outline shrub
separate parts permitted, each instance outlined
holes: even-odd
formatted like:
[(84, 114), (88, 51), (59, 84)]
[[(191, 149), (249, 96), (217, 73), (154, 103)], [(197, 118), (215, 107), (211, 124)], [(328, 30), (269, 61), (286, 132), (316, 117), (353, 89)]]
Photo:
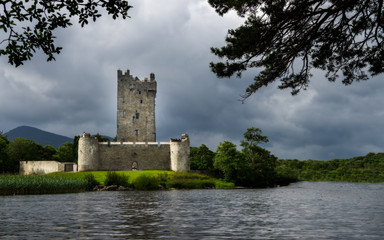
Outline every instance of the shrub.
[(99, 185), (101, 184), (97, 181), (92, 173), (86, 173), (84, 176), (84, 178), (87, 182), (87, 187), (86, 185), (87, 190), (93, 190), (94, 187), (98, 185)]
[(130, 186), (129, 181), (129, 176), (126, 175), (122, 173), (123, 174), (116, 173), (118, 172), (109, 171), (108, 173), (107, 171), (105, 182), (104, 180), (104, 185), (108, 186), (113, 185), (128, 187)]
[(158, 178), (154, 177), (150, 177), (146, 175), (139, 175), (141, 176), (137, 177), (133, 183), (134, 188), (138, 190), (154, 190), (159, 189), (159, 182)]
[(168, 188), (187, 189), (198, 189), (211, 188), (215, 188), (215, 182), (212, 180), (207, 180), (193, 179), (195, 180), (187, 179), (174, 179), (166, 184)]
[(168, 179), (168, 174), (166, 173), (160, 173), (157, 175), (157, 179), (160, 181), (158, 182), (166, 182)]

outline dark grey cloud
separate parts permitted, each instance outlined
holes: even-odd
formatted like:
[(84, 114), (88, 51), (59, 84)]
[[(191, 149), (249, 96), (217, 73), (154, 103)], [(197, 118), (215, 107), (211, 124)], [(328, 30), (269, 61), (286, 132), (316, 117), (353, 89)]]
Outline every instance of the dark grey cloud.
[(174, 0), (160, 1), (138, 0), (129, 2), (134, 6), (130, 19), (113, 21), (110, 16), (104, 16), (97, 22), (84, 27), (75, 26), (57, 32), (57, 41), (64, 49), (55, 62), (46, 62), (44, 56), (39, 52), (33, 60), (18, 68), (8, 65), (5, 57), (0, 59), (0, 130), (7, 131), (21, 125), (29, 125), (71, 137), (86, 132), (105, 134), (114, 137), (116, 133), (116, 69), (131, 69), (131, 74), (142, 79), (154, 71), (158, 84), (158, 90), (156, 106), (157, 135), (159, 141), (166, 141), (171, 137), (178, 137), (183, 133), (189, 133), (193, 146), (205, 144), (214, 150), (219, 143), (228, 140), (238, 144), (247, 128), (258, 126), (271, 141), (264, 146), (280, 158), (317, 159), (327, 159), (349, 157), (383, 150), (384, 136), (380, 133), (384, 126), (384, 96), (381, 92), (384, 86), (383, 76), (378, 76), (366, 82), (361, 82), (345, 87), (340, 82), (330, 83), (325, 80), (323, 72), (316, 72), (309, 89), (292, 98), (288, 90), (282, 91), (277, 89), (277, 83), (261, 90), (242, 104), (239, 99), (257, 71), (253, 70), (245, 73), (242, 78), (218, 79), (210, 72), (209, 62), (218, 60), (210, 52), (210, 46), (221, 47), (228, 28), (235, 28), (244, 21), (233, 14), (220, 18), (205, 0)]

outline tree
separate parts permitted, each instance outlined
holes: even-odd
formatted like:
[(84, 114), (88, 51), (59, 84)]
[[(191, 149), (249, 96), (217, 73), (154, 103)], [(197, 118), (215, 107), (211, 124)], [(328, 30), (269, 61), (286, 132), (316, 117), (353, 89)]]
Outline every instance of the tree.
[(13, 141), (9, 143), (8, 148), (8, 156), (12, 166), (13, 166), (11, 172), (17, 172), (19, 167), (19, 162), (22, 161), (26, 161), (41, 160), (39, 148), (38, 144), (31, 140), (19, 137), (14, 139), (13, 140)]
[(47, 145), (43, 147), (40, 150), (40, 155), (42, 160), (52, 160), (55, 153), (56, 153), (56, 149), (52, 146), (51, 145)]
[(77, 155), (75, 151), (74, 144), (75, 143), (67, 142), (63, 144), (56, 149), (56, 153), (52, 156), (56, 159), (61, 162), (76, 162), (77, 160)]
[(236, 183), (238, 171), (243, 168), (244, 160), (243, 156), (237, 149), (236, 145), (231, 142), (227, 141), (222, 142), (218, 145), (214, 159), (214, 167), (222, 172), (224, 177), (224, 180), (229, 181), (235, 182)]
[(54, 41), (55, 37), (53, 32), (58, 28), (65, 28), (72, 25), (71, 19), (78, 16), (78, 22), (82, 27), (87, 24), (90, 20), (95, 21), (103, 15), (99, 11), (104, 10), (115, 19), (121, 16), (125, 20), (128, 16), (128, 11), (131, 7), (127, 1), (115, 0), (61, 0), (53, 1), (49, 0), (21, 1), (6, 0), (0, 2), (0, 29), (4, 32), (0, 41), (0, 55), (4, 55), (8, 56), (8, 62), (16, 67), (20, 65), (25, 61), (30, 60), (37, 49), (41, 49), (47, 56), (47, 62), (55, 59), (54, 54), (59, 54), (62, 48), (56, 47)]
[(96, 137), (98, 140), (98, 142), (107, 142), (111, 140), (107, 137), (103, 136), (101, 136), (98, 132), (97, 134), (92, 136), (92, 137)]
[(262, 131), (261, 129), (252, 127), (254, 128), (248, 128), (244, 135), (245, 140), (241, 140), (241, 144), (239, 144), (243, 147), (243, 151), (246, 155), (248, 159), (252, 162), (252, 169), (256, 168), (255, 167), (255, 161), (260, 157), (259, 154), (261, 151), (260, 147), (257, 145), (264, 142), (265, 143), (269, 142), (268, 137), (266, 136), (262, 136)]
[(192, 147), (191, 150), (190, 157), (190, 161), (191, 169), (196, 170), (214, 170), (213, 161), (215, 155), (206, 145), (202, 144), (200, 147)]
[(16, 138), (11, 142), (10, 143), (8, 149), (9, 158), (16, 161), (23, 161), (40, 160), (40, 154), (38, 145), (33, 141), (31, 140), (20, 137), (17, 138)]
[(210, 64), (211, 70), (219, 77), (241, 76), (242, 72), (250, 68), (260, 68), (261, 72), (254, 77), (254, 82), (245, 90), (244, 100), (262, 87), (268, 85), (276, 80), (280, 80), (279, 89), (290, 88), (293, 95), (297, 94), (301, 89), (307, 89), (311, 76), (311, 69), (316, 68), (326, 71), (325, 75), (329, 81), (335, 81), (341, 73), (343, 77), (342, 82), (346, 85), (351, 84), (355, 81), (368, 79), (367, 70), (372, 77), (384, 72), (384, 17), (383, 0), (310, 0), (306, 1), (298, 0), (253, 1), (249, 0), (209, 0), (209, 2), (221, 16), (232, 10), (237, 11), (238, 15), (247, 19), (243, 25), (234, 30), (229, 30), (226, 39), (226, 46), (219, 48), (211, 48), (212, 52), (225, 61)]
[(0, 132), (0, 173), (7, 172), (9, 171), (10, 166), (8, 155), (8, 146), (9, 142), (6, 136), (3, 135), (1, 131)]
[(262, 136), (262, 130), (252, 127), (254, 128), (248, 128), (244, 135), (244, 140), (242, 140), (240, 146), (243, 147), (242, 151), (246, 159), (247, 164), (248, 168), (244, 169), (239, 180), (244, 185), (248, 184), (255, 187), (269, 186), (273, 186), (276, 176), (275, 170), (277, 158), (273, 155), (267, 150), (257, 145), (261, 143), (266, 143), (269, 141), (267, 136)]

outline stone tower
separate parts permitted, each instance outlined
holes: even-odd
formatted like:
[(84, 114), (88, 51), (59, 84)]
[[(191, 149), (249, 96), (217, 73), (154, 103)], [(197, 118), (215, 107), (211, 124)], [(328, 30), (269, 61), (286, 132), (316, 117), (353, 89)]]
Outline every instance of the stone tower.
[(146, 78), (142, 80), (132, 76), (128, 69), (124, 74), (121, 70), (117, 70), (117, 82), (118, 80), (117, 89), (117, 141), (130, 142), (156, 142), (155, 111), (155, 100), (157, 89), (157, 85), (154, 73), (150, 73), (150, 79)]

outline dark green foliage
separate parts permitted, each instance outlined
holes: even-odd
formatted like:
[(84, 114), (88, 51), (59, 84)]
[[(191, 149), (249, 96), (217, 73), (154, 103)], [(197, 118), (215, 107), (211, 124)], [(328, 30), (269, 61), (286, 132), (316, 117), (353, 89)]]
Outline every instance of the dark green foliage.
[(267, 150), (257, 145), (259, 144), (268, 142), (268, 138), (266, 136), (262, 136), (262, 131), (257, 128), (249, 128), (244, 134), (244, 140), (241, 141), (242, 151), (238, 151), (236, 145), (227, 141), (222, 143), (218, 146), (214, 160), (214, 166), (223, 173), (224, 180), (233, 182), (237, 185), (248, 187), (267, 187), (277, 185), (282, 185), (279, 181), (288, 181), (288, 179), (278, 176), (275, 170), (277, 158)]
[(40, 150), (42, 147), (31, 140), (30, 140), (23, 138), (16, 138), (11, 142), (10, 142), (7, 148), (7, 153), (8, 157), (7, 164), (7, 169), (6, 171), (11, 173), (15, 173), (19, 172), (19, 163), (20, 161), (24, 161), (41, 160), (41, 152)]
[(0, 173), (8, 172), (12, 172), (10, 171), (13, 170), (13, 166), (12, 162), (10, 162), (8, 155), (8, 148), (9, 142), (6, 136), (3, 135), (1, 131), (0, 134)]
[(87, 182), (86, 190), (91, 191), (96, 186), (101, 184), (97, 181), (92, 173), (86, 173), (84, 176), (84, 178)]
[(105, 182), (104, 180), (104, 185), (109, 186), (114, 185), (128, 187), (130, 186), (129, 181), (129, 176), (126, 175), (122, 173), (120, 174), (116, 172), (112, 171), (108, 171), (110, 172), (107, 172)]
[(177, 180), (173, 180), (167, 183), (167, 188), (186, 189), (208, 189), (215, 188), (215, 181), (211, 180), (183, 180), (179, 179)]
[(53, 157), (56, 153), (56, 150), (53, 146), (49, 145), (45, 145), (47, 146), (41, 147), (40, 152), (40, 156), (42, 160), (52, 160), (55, 158)]
[(159, 189), (159, 180), (157, 177), (153, 177), (145, 175), (141, 175), (135, 179), (133, 183), (134, 188), (137, 190), (155, 190)]
[(0, 10), (0, 31), (5, 32), (1, 35), (6, 39), (0, 39), (0, 55), (6, 55), (10, 64), (17, 66), (21, 65), (25, 61), (30, 60), (37, 49), (41, 49), (47, 56), (47, 61), (55, 60), (54, 55), (59, 54), (62, 48), (55, 46), (54, 39), (55, 39), (54, 32), (57, 28), (65, 28), (72, 25), (71, 18), (75, 17), (81, 26), (87, 25), (89, 21), (95, 21), (102, 15), (100, 12), (105, 11), (115, 19), (121, 16), (124, 19), (128, 17), (128, 11), (131, 7), (127, 1), (116, 1), (104, 0), (96, 1), (92, 0), (80, 1), (52, 1), (48, 0), (30, 1), (8, 1), (1, 1)]
[(56, 151), (56, 152), (53, 156), (55, 160), (57, 160), (61, 162), (77, 162), (77, 155), (76, 148), (74, 145), (74, 143), (68, 142), (65, 143), (57, 148)]
[(302, 89), (306, 89), (312, 76), (311, 69), (316, 68), (326, 71), (326, 76), (329, 81), (334, 81), (342, 74), (344, 78), (342, 82), (346, 85), (356, 81), (369, 79), (366, 70), (373, 76), (384, 72), (384, 50), (383, 46), (384, 32), (384, 15), (383, 0), (363, 0), (359, 1), (351, 0), (340, 1), (326, 0), (311, 1), (293, 0), (289, 1), (281, 0), (272, 1), (230, 0), (209, 0), (210, 3), (220, 15), (226, 14), (229, 10), (235, 10), (242, 17), (246, 18), (244, 24), (236, 29), (227, 31), (226, 46), (210, 49), (214, 54), (223, 59), (223, 62), (211, 63), (210, 68), (219, 77), (229, 77), (235, 74), (240, 77), (242, 72), (250, 68), (256, 68), (261, 70), (254, 78), (254, 82), (246, 90), (245, 98), (264, 86), (268, 85), (276, 80), (281, 82), (279, 88), (283, 89), (288, 88), (292, 89), (292, 94), (296, 94)]
[(216, 154), (214, 158), (214, 167), (220, 171), (223, 175), (225, 181), (236, 182), (239, 170), (245, 168), (246, 168), (245, 157), (242, 153), (238, 151), (236, 145), (228, 141), (225, 141), (217, 147)]
[(101, 136), (98, 132), (97, 134), (92, 136), (92, 137), (96, 137), (98, 140), (98, 142), (108, 142), (110, 139), (107, 137), (105, 137)]
[(328, 161), (322, 161), (308, 160), (304, 161), (294, 160), (279, 160), (278, 163), (277, 172), (282, 176), (294, 178), (298, 178), (299, 180), (314, 181), (334, 181), (357, 182), (384, 182), (384, 153), (370, 153), (362, 157), (356, 157), (349, 159), (335, 159)]
[(214, 170), (213, 161), (215, 154), (214, 152), (209, 149), (206, 145), (203, 144), (199, 147), (191, 147), (190, 156), (190, 166), (192, 170), (207, 170), (211, 171)]
[(20, 161), (41, 160), (41, 158), (39, 150), (39, 145), (32, 141), (24, 138), (16, 138), (9, 144), (8, 149), (8, 155), (11, 160), (18, 161)]

